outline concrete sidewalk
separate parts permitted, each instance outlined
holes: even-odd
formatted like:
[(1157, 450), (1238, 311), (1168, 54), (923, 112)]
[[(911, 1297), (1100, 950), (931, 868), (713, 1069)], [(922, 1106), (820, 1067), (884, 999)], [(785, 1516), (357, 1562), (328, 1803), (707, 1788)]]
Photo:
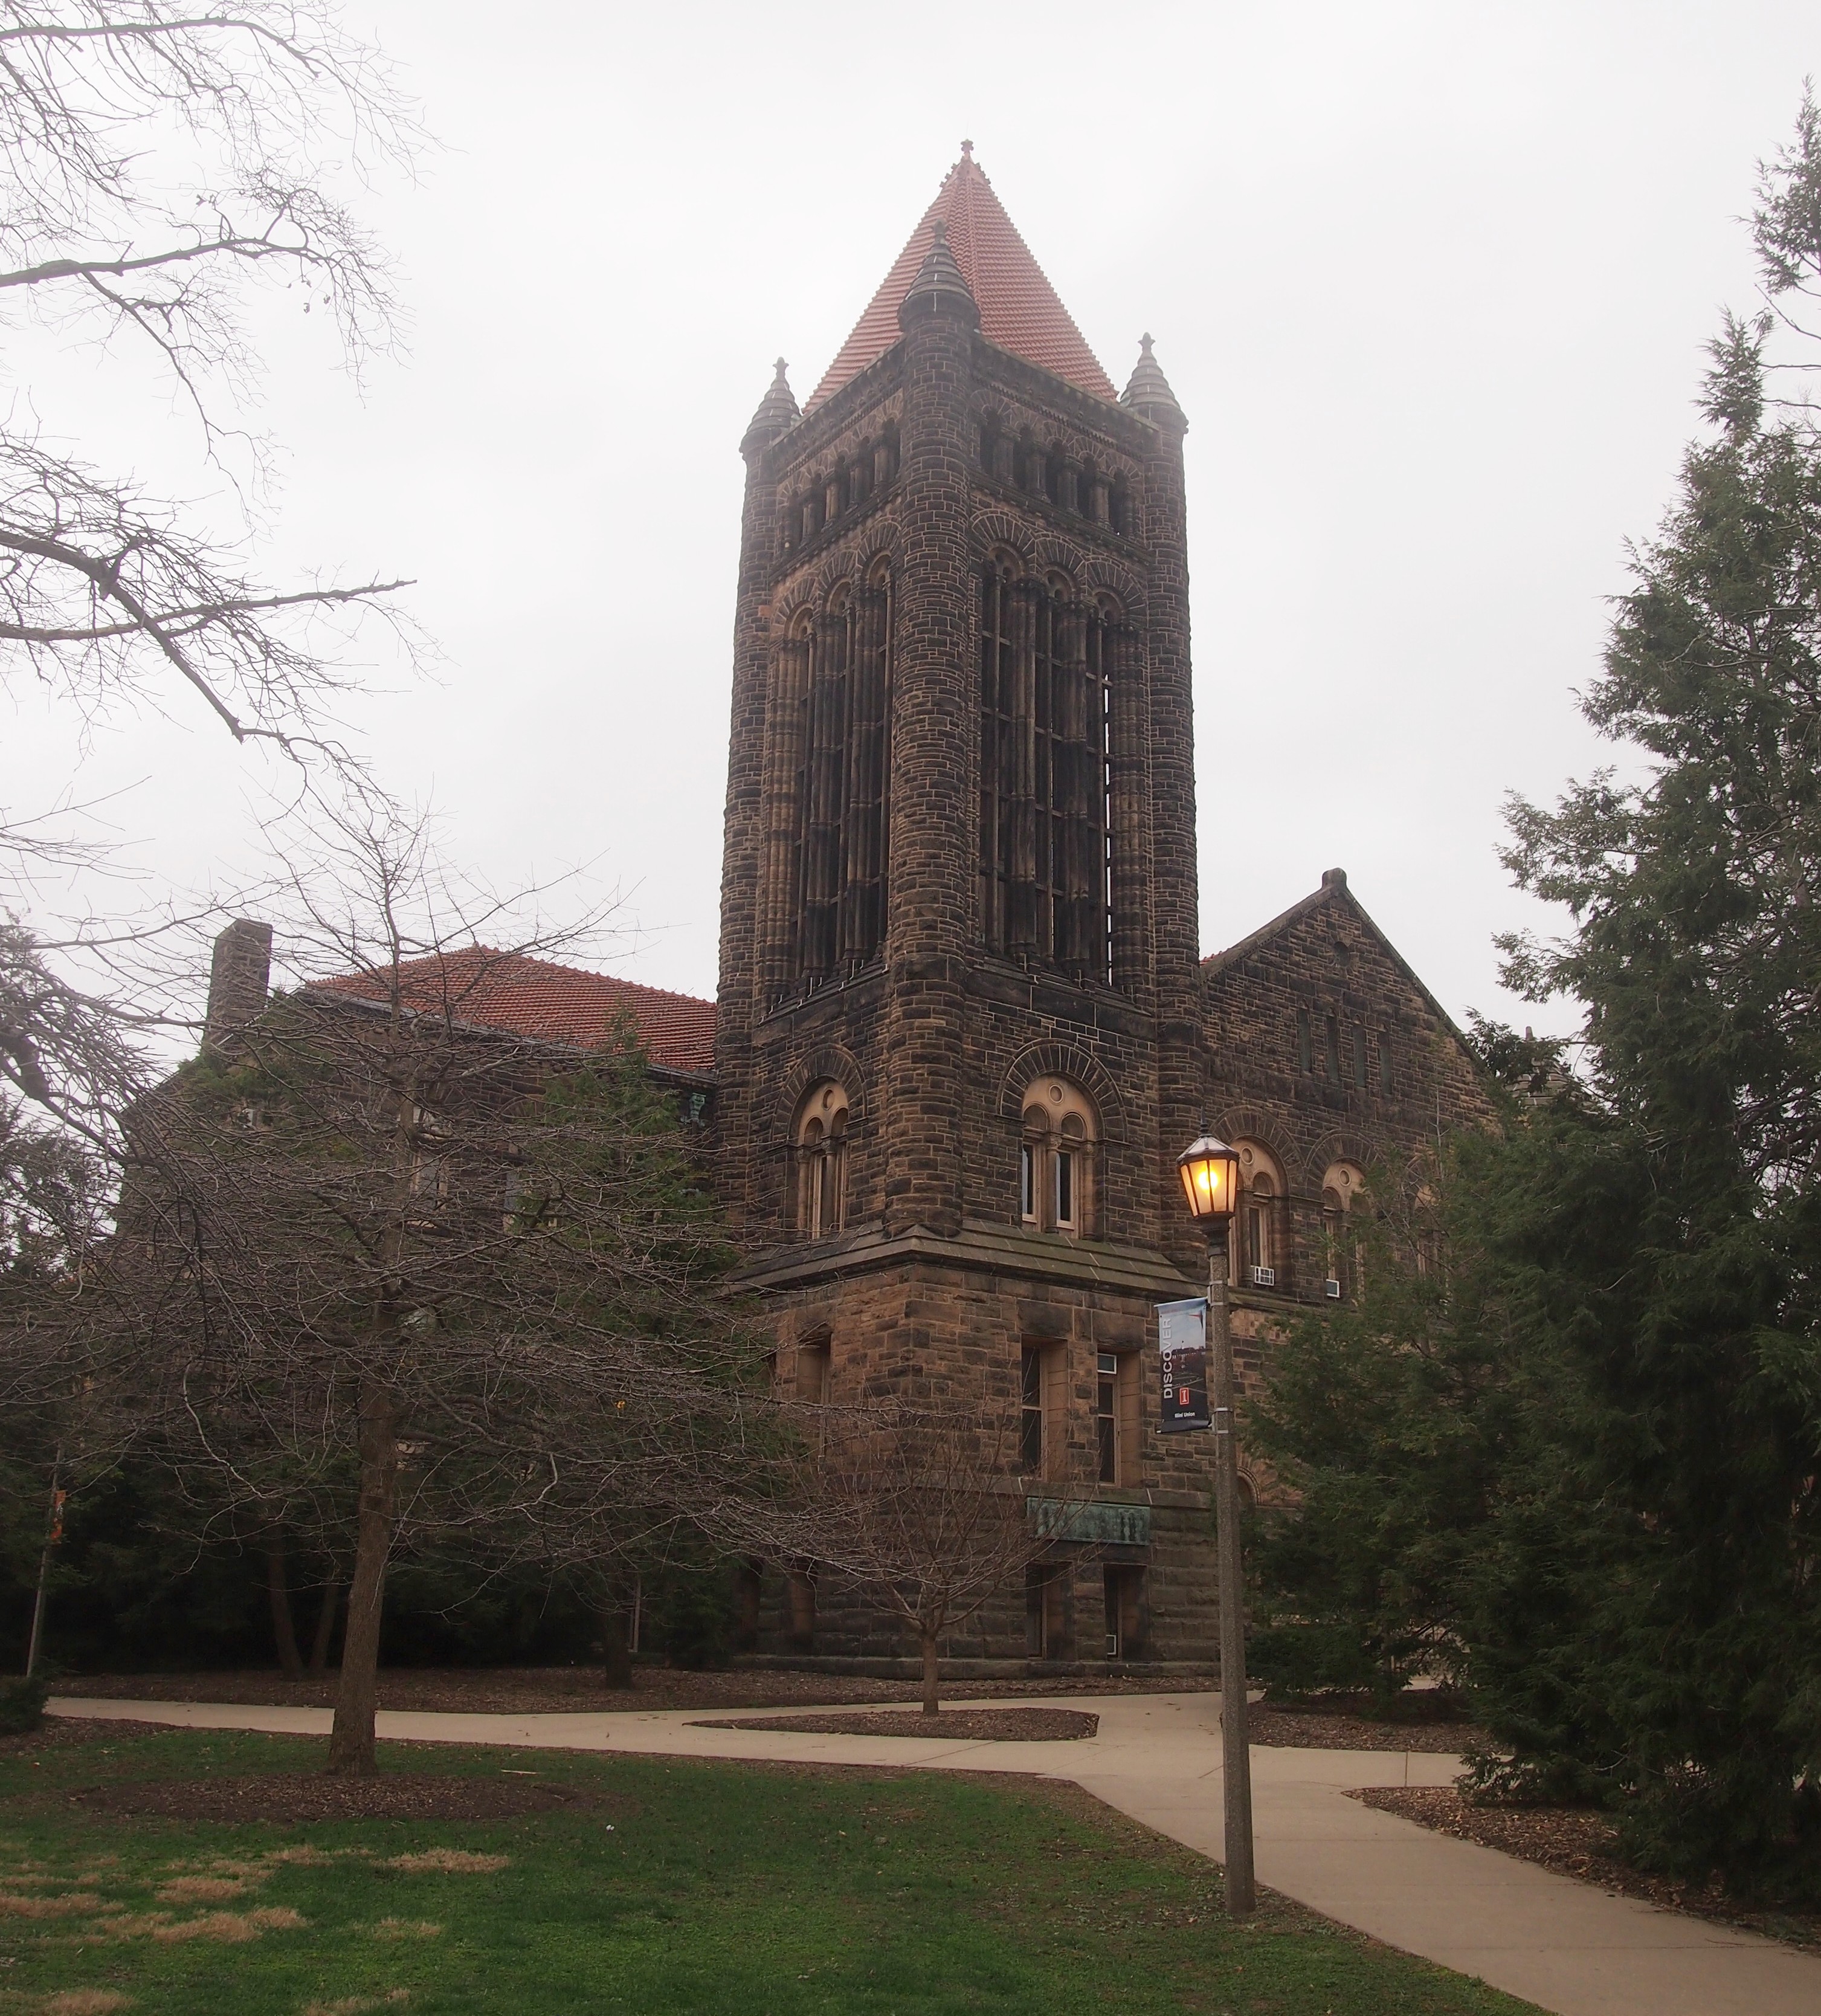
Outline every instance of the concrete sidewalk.
[[(1754, 1935), (1626, 1899), (1365, 1807), (1344, 1795), (1348, 1787), (1451, 1783), (1459, 1760), (1432, 1754), (1259, 1748), (1252, 1751), (1257, 1868), (1260, 1881), (1331, 1918), (1564, 2016), (1821, 2016), (1821, 1960)], [(380, 1713), (381, 1738), (731, 1759), (1019, 1773), (1070, 1780), (1119, 1810), (1217, 1861), (1223, 1852), (1218, 1696), (1200, 1693), (1070, 1699), (1100, 1715), (1099, 1734), (1089, 1741), (1001, 1744), (737, 1730), (700, 1726), (704, 1710), (521, 1715)], [(50, 1712), (211, 1728), (326, 1735), (329, 1710), (67, 1698), (52, 1701)]]

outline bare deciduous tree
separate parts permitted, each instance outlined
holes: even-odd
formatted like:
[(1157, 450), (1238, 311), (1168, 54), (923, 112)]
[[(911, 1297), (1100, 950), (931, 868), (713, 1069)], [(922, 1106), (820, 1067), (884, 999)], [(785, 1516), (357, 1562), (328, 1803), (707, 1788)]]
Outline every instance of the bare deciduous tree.
[(593, 1567), (678, 1519), (715, 1530), (752, 1485), (745, 1456), (758, 1348), (722, 1291), (728, 1254), (668, 1107), (635, 1055), (566, 1053), (502, 1025), (502, 996), (538, 978), (534, 959), (563, 945), (565, 934), (522, 928), (504, 951), (476, 941), (502, 932), (509, 907), (439, 875), (420, 830), (393, 823), (341, 831), (333, 885), (300, 878), (291, 947), (321, 978), (282, 992), (244, 1028), (212, 1029), (201, 1057), (135, 1110), (121, 1234), (76, 1319), (117, 1409), (138, 1416), (142, 1439), (188, 1480), (206, 1517), (263, 1516), (315, 1535), (351, 1533), (354, 1564), (330, 1767), (372, 1769), (378, 1652), (387, 1564), (401, 1543), (432, 1540), (487, 1566), (520, 1558)]
[[(405, 108), (374, 52), (342, 32), (333, 7), (313, 0), (249, 0), (230, 8), (153, 0), (0, 0), (0, 314), (77, 339), (146, 346), (184, 393), (217, 459), (231, 440), (259, 447), (236, 427), (260, 366), (244, 311), (250, 287), (281, 283), (304, 308), (326, 308), (351, 369), (392, 340), (398, 311), (388, 261), (336, 189), (345, 162), (402, 164), (416, 138)], [(87, 721), (186, 693), (235, 736), (346, 761), (331, 714), (344, 676), (322, 646), (321, 621), (381, 603), (400, 583), (380, 580), (270, 588), (188, 512), (11, 419), (0, 423), (0, 646), (6, 683), (31, 674)]]
[[(336, 713), (350, 680), (340, 660), (351, 629), (375, 609), (394, 624), (391, 580), (262, 581), (249, 551), (252, 506), (271, 474), (264, 446), (244, 426), (261, 373), (250, 307), (261, 291), (327, 319), (340, 358), (351, 372), (391, 344), (398, 314), (390, 264), (350, 204), (369, 168), (408, 166), (418, 139), (408, 111), (375, 52), (344, 32), (329, 0), (248, 0), (230, 7), (159, 0), (0, 0), (0, 326), (145, 362), (182, 396), (207, 455), (230, 475), (243, 503), (238, 534), (129, 478), (106, 443), (54, 435), (34, 416), (41, 401), (27, 383), (0, 416), (0, 693), (41, 691), (86, 732), (146, 707), (199, 708), (238, 741), (284, 751), (308, 777), (323, 771), (365, 788)], [(32, 1244), (34, 1294), (55, 1298), (80, 1278), (120, 1167), (120, 1117), (149, 1087), (139, 1040), (175, 1017), (169, 985), (146, 986), (149, 963), (167, 983), (183, 945), (157, 961), (171, 914), (34, 926), (38, 877), (95, 865), (101, 855), (68, 791), (22, 808), (38, 777), (0, 776), (0, 1206), (9, 1245)], [(74, 1376), (41, 1330), (6, 1366), (9, 1374), (47, 1389)], [(67, 1211), (58, 1268), (47, 1268), (46, 1200), (83, 1196), (82, 1225)]]
[(921, 1658), (923, 1713), (939, 1713), (941, 1643), (1011, 1586), (1022, 1591), (1027, 1570), (1056, 1557), (1056, 1537), (1034, 1514), (1006, 1438), (979, 1406), (957, 1399), (887, 1396), (850, 1406), (793, 1405), (786, 1410), (798, 1430), (794, 1482), (786, 1507), (774, 1514), (770, 1538), (786, 1536), (793, 1552), (854, 1582), (916, 1636)]

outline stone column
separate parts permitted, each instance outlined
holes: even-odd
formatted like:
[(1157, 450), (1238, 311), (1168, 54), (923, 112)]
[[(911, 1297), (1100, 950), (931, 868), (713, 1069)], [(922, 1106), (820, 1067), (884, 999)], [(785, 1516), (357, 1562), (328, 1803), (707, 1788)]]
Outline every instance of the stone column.
[(779, 359), (774, 381), (740, 446), (747, 466), (736, 611), (728, 785), (725, 807), (715, 1059), (719, 1079), (714, 1135), (723, 1153), (714, 1159), (725, 1173), (724, 1202), (734, 1229), (744, 1226), (754, 1205), (754, 1184), (763, 1157), (752, 1137), (750, 1031), (758, 1013), (757, 927), (763, 832), (768, 627), (768, 597), (777, 542), (776, 485), (766, 470), (766, 452), (796, 421), (798, 412)]
[(889, 1002), (884, 1070), (885, 1221), (889, 1233), (919, 1225), (948, 1237), (959, 1231), (963, 1196), (961, 1103), (965, 1093), (962, 975), (973, 946), (976, 883), (973, 864), (978, 727), (969, 564), (970, 385), (978, 313), (938, 227), (930, 255), (899, 311), (905, 343), (901, 449), (900, 553), (894, 611), (890, 877), (887, 942)]

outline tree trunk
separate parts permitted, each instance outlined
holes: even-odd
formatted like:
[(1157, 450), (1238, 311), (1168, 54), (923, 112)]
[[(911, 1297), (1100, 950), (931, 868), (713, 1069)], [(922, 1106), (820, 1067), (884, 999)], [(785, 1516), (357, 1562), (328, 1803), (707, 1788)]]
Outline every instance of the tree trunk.
[(287, 1581), (285, 1533), (282, 1526), (273, 1528), (266, 1546), (267, 1586), (276, 1651), (282, 1673), (287, 1680), (297, 1680), (303, 1678), (303, 1668), (297, 1646)]
[(395, 1514), (398, 1463), (398, 1412), (391, 1395), (376, 1386), (362, 1393), (359, 1439), (361, 1473), (356, 1551), (327, 1769), (333, 1773), (370, 1776), (376, 1772), (375, 1726), (377, 1702), (377, 1672), (384, 1585)]
[(340, 1586), (334, 1578), (335, 1570), (332, 1561), (322, 1590), (308, 1669), (312, 1675), (323, 1675), (326, 1671), (340, 1600)]
[(607, 1689), (628, 1691), (632, 1688), (632, 1598), (625, 1586), (616, 1584), (610, 1590), (601, 1615), (603, 1682)]
[(923, 1675), (922, 1713), (934, 1716), (939, 1713), (939, 1636), (935, 1632), (926, 1631), (920, 1633)]

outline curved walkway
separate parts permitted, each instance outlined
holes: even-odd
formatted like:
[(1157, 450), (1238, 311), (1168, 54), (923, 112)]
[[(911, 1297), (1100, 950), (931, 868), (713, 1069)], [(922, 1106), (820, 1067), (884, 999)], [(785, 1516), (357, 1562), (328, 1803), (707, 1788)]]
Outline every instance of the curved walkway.
[[(1349, 1787), (1451, 1783), (1459, 1760), (1433, 1754), (1255, 1748), (1252, 1753), (1257, 1870), (1260, 1881), (1328, 1917), (1564, 2016), (1816, 2016), (1821, 2011), (1821, 1959), (1747, 1933), (1625, 1899), (1369, 1809), (1343, 1795)], [(508, 1715), (381, 1712), (380, 1738), (728, 1759), (1017, 1773), (1071, 1780), (1107, 1803), (1217, 1861), (1223, 1850), (1218, 1696), (1200, 1692), (1075, 1699), (1101, 1717), (1098, 1736), (1085, 1741), (1006, 1744), (702, 1727), (703, 1710)], [(51, 1713), (279, 1733), (327, 1734), (329, 1709), (63, 1698), (50, 1702)]]

